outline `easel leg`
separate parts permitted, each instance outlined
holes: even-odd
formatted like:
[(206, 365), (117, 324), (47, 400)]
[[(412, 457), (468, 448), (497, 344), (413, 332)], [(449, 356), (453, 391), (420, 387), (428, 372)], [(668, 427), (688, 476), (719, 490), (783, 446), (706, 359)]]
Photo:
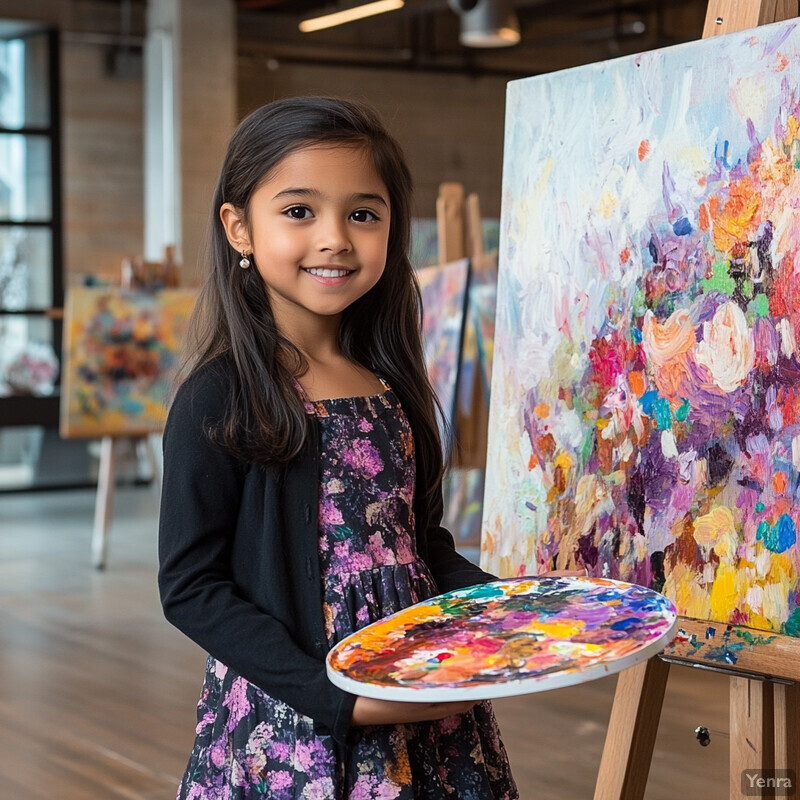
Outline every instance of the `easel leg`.
[[(753, 795), (743, 792), (742, 773), (746, 773), (744, 779), (749, 782), (748, 773), (756, 779), (764, 776), (764, 770), (773, 770), (775, 761), (773, 699), (773, 683), (734, 676), (730, 681), (730, 762), (729, 795), (732, 800), (742, 800)], [(768, 788), (764, 788), (761, 798), (774, 797), (774, 793)]]
[(641, 800), (644, 795), (669, 672), (669, 664), (657, 657), (622, 672), (619, 676), (593, 800)]
[(100, 461), (91, 551), (92, 565), (96, 568), (101, 569), (105, 567), (107, 552), (107, 539), (113, 513), (113, 506), (116, 472), (116, 464), (118, 452), (118, 441), (115, 437), (107, 436), (101, 440)]
[(775, 769), (780, 770), (793, 770), (796, 780), (800, 775), (800, 683), (775, 684), (773, 688), (775, 709)]

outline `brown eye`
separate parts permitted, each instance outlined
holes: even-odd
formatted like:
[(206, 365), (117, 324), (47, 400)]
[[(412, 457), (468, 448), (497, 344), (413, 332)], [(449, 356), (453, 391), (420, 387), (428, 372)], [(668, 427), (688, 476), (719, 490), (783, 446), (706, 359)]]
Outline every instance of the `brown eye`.
[(369, 222), (377, 220), (378, 218), (374, 213), (366, 209), (360, 209), (351, 213), (351, 219), (356, 222)]
[(311, 217), (311, 210), (304, 206), (295, 206), (286, 210), (284, 213), (292, 219), (302, 220)]

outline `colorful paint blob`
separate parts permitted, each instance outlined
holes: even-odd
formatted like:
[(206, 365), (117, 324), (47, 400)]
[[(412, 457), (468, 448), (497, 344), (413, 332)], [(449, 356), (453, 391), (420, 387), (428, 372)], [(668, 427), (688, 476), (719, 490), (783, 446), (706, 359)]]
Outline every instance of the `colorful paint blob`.
[(583, 565), (592, 575), (633, 582), (666, 593), (682, 616), (797, 636), (800, 503), (800, 200), (800, 26), (794, 21), (513, 82), (508, 89), (494, 366), (482, 538), (482, 566), (501, 577)]
[(536, 579), (527, 577), (489, 583), (447, 593), (417, 604), (369, 626), (343, 640), (328, 655), (328, 674), (334, 683), (348, 691), (365, 696), (412, 701), (444, 701), (450, 699), (483, 699), (539, 691), (583, 682), (623, 670), (656, 654), (671, 640), (677, 621), (676, 609), (663, 595), (639, 586), (602, 579), (553, 577)]

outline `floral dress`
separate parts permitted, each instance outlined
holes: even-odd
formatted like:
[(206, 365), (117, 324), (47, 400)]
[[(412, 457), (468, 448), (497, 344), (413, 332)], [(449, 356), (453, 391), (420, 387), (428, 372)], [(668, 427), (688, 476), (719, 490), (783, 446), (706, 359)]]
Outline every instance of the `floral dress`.
[[(210, 657), (198, 712), (197, 738), (178, 795), (179, 800), (245, 800), (252, 797), (274, 800), (511, 800), (519, 798), (490, 704), (480, 703), (467, 713), (432, 722), (351, 728), (346, 746), (313, 731), (313, 721), (269, 695)], [(414, 446), (410, 428), (396, 396), (387, 386), (382, 394), (305, 403), (307, 410), (318, 417), (321, 437), (319, 539), (326, 631), (329, 646), (368, 624), (437, 593), (433, 578), (415, 550), (413, 504), (415, 480)]]

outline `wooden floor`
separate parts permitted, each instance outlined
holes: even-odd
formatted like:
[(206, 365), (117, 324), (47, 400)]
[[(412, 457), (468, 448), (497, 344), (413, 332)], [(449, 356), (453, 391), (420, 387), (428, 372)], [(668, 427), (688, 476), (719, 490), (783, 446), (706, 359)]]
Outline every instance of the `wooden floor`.
[[(158, 488), (131, 488), (118, 490), (108, 569), (99, 573), (88, 565), (94, 494), (86, 490), (0, 496), (0, 798), (12, 800), (171, 800), (193, 739), (194, 711), (204, 668), (204, 654), (162, 619), (155, 583)], [(523, 800), (581, 800), (592, 796), (615, 684), (613, 676), (579, 687), (496, 701), (495, 706)], [(682, 796), (723, 800), (728, 795), (727, 680), (722, 675), (673, 666), (646, 795), (647, 800), (674, 800)], [(695, 741), (694, 729), (702, 724), (711, 730), (711, 744), (704, 748)]]

